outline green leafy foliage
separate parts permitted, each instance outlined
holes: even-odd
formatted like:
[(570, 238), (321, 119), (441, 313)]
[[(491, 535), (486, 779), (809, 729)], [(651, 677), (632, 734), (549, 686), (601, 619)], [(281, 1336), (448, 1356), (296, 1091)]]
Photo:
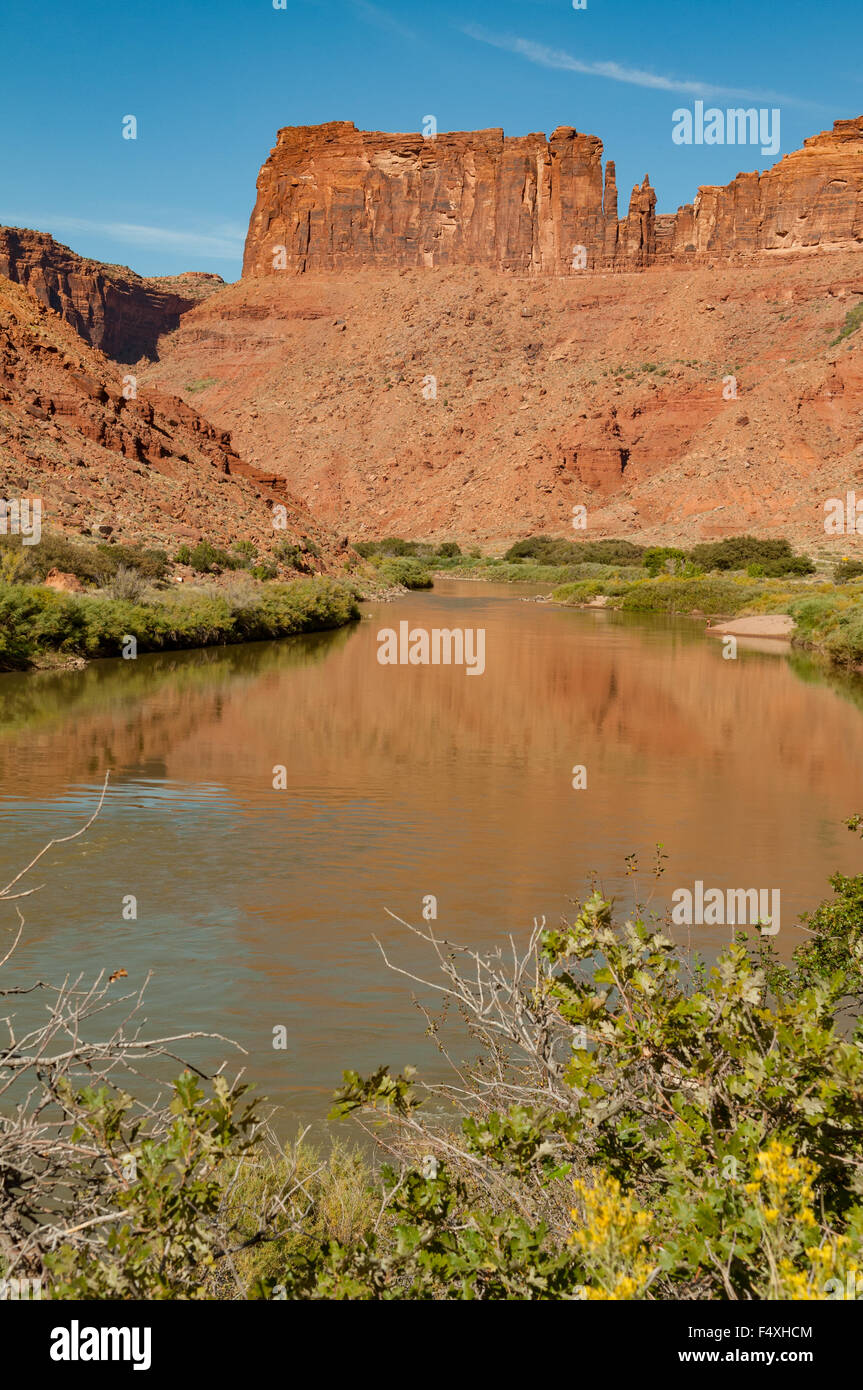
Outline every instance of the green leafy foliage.
[[(863, 878), (833, 878), (834, 898), (806, 919), (809, 933), (789, 963), (781, 962), (766, 939), (738, 936), (711, 967), (689, 958), (643, 914), (617, 925), (611, 903), (594, 891), (569, 924), (540, 932), (535, 965), (524, 972), (498, 1017), (504, 1021), (491, 1054), (459, 1067), (458, 1102), (469, 1110), (458, 1132), (421, 1118), (422, 1088), (410, 1070), (395, 1078), (384, 1066), (368, 1079), (348, 1072), (334, 1112), (389, 1116), (388, 1151), (404, 1153), (404, 1164), (383, 1174), (384, 1205), (392, 1226), (371, 1230), (349, 1244), (327, 1239), (277, 1273), (287, 1297), (373, 1299), (815, 1299), (831, 1297), (863, 1257), (863, 1028), (858, 1021), (863, 960)], [(532, 1064), (515, 1063), (499, 1045), (508, 1021)], [(502, 1065), (507, 1076), (499, 1094), (530, 1093), (499, 1107), (488, 1102)], [(856, 1000), (850, 1027), (840, 1016)], [(444, 971), (457, 979), (451, 955)]]
[(243, 1101), (245, 1086), (230, 1088), (224, 1077), (216, 1076), (208, 1098), (194, 1074), (187, 1072), (174, 1082), (170, 1111), (174, 1118), (167, 1131), (151, 1136), (139, 1112), (133, 1113), (131, 1096), (102, 1087), (74, 1090), (66, 1080), (57, 1089), (64, 1110), (78, 1118), (72, 1141), (86, 1140), (101, 1160), (97, 1173), (91, 1164), (78, 1163), (69, 1173), (70, 1185), (99, 1182), (115, 1217), (102, 1223), (98, 1249), (83, 1260), (77, 1244), (65, 1243), (45, 1258), (53, 1299), (199, 1299), (208, 1297), (208, 1283), (217, 1259), (224, 1254), (217, 1218), (223, 1199), (223, 1183), (234, 1162), (252, 1147), (255, 1109)]
[(858, 330), (863, 322), (863, 303), (860, 303), (848, 312), (838, 334), (832, 342), (833, 346), (839, 345), (842, 341)]
[(332, 580), (306, 579), (283, 585), (271, 584), (249, 595), (199, 591), (166, 595), (162, 600), (147, 603), (85, 595), (76, 596), (36, 587), (0, 584), (0, 671), (24, 667), (48, 652), (90, 657), (119, 655), (127, 634), (137, 638), (139, 651), (156, 651), (271, 639), (342, 626), (360, 616), (356, 598), (348, 587)]
[(784, 539), (761, 539), (747, 535), (731, 537), (721, 541), (698, 544), (689, 552), (689, 557), (694, 564), (704, 571), (721, 570), (741, 570), (757, 565), (761, 567), (759, 572), (765, 575), (780, 577), (787, 574), (806, 574), (814, 572), (815, 566), (809, 557), (794, 555), (790, 543)]
[(844, 559), (834, 567), (833, 577), (836, 584), (843, 584), (850, 580), (856, 579), (863, 575), (863, 561)]
[(24, 545), (20, 535), (0, 535), (0, 574), (10, 573), (18, 582), (39, 583), (55, 568), (73, 575), (86, 585), (105, 586), (123, 569), (133, 572), (143, 580), (160, 581), (168, 570), (168, 556), (163, 550), (117, 543), (80, 543), (55, 533), (44, 531), (38, 545)]
[(686, 556), (684, 551), (671, 547), (648, 547), (642, 557), (642, 563), (644, 567), (652, 577), (656, 577), (660, 572), (677, 573), (686, 566)]
[(389, 585), (400, 585), (411, 590), (429, 589), (433, 587), (433, 581), (430, 571), (421, 561), (409, 558), (395, 559), (376, 556), (372, 560), (382, 581)]
[(176, 556), (177, 563), (188, 565), (200, 574), (217, 574), (227, 570), (235, 570), (245, 567), (246, 562), (242, 553), (231, 554), (206, 540), (202, 540), (193, 547), (184, 544), (179, 547)]
[(504, 556), (504, 560), (530, 559), (542, 565), (562, 565), (588, 563), (611, 564), (633, 564), (641, 562), (645, 548), (625, 540), (571, 541), (542, 535), (528, 538), (511, 546)]

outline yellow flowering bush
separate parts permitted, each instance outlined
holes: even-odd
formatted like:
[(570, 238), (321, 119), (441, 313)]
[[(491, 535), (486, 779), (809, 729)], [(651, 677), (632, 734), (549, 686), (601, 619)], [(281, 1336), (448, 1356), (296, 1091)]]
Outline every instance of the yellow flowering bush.
[(583, 1296), (590, 1300), (628, 1300), (642, 1297), (657, 1266), (648, 1258), (646, 1245), (654, 1222), (652, 1213), (638, 1208), (631, 1195), (623, 1195), (618, 1180), (600, 1172), (591, 1187), (578, 1178), (572, 1183), (576, 1196), (581, 1199), (581, 1209), (573, 1208), (571, 1214), (575, 1227), (569, 1242), (579, 1250), (584, 1269), (596, 1282), (584, 1286)]

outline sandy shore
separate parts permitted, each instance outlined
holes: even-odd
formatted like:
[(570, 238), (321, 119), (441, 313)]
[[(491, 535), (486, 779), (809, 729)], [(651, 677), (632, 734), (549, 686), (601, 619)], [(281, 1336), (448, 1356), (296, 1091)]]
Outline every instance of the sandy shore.
[(794, 620), (787, 614), (765, 614), (735, 619), (728, 622), (711, 625), (708, 631), (722, 635), (761, 637), (788, 639), (794, 630)]

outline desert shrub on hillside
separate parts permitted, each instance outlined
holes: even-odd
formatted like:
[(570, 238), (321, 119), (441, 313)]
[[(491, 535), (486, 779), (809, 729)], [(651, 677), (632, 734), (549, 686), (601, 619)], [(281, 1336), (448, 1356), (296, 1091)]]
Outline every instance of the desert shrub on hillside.
[(285, 540), (281, 540), (274, 546), (274, 553), (279, 562), (290, 568), (306, 573), (310, 567), (308, 559), (299, 545)]
[(241, 554), (230, 554), (223, 549), (215, 546), (206, 539), (199, 542), (193, 547), (184, 544), (179, 547), (176, 556), (177, 563), (188, 565), (201, 574), (218, 574), (225, 570), (235, 570), (245, 567), (245, 561)]
[(278, 575), (278, 566), (274, 563), (268, 560), (264, 560), (259, 562), (251, 567), (250, 572), (253, 577), (260, 581), (268, 581), (276, 579)]
[(838, 334), (831, 344), (837, 345), (859, 329), (863, 323), (863, 303), (856, 306), (848, 312)]
[(139, 574), (143, 580), (158, 581), (164, 577), (168, 566), (168, 556), (163, 550), (122, 544), (76, 542), (57, 533), (43, 531), (39, 545), (25, 546), (20, 536), (7, 535), (0, 537), (0, 566), (8, 578), (24, 582), (40, 583), (53, 568), (75, 575), (84, 585), (101, 586), (108, 584), (121, 568)]
[(114, 545), (100, 544), (98, 549), (103, 558), (114, 568), (114, 574), (121, 567), (134, 572), (145, 580), (159, 581), (164, 578), (169, 566), (168, 554), (162, 549), (123, 545), (118, 543)]
[(145, 585), (139, 573), (124, 566), (119, 566), (116, 572), (107, 585), (107, 594), (114, 599), (125, 599), (135, 601), (139, 600), (144, 593)]
[(846, 582), (860, 577), (863, 573), (863, 561), (844, 559), (834, 567), (833, 577), (836, 584), (842, 584)]

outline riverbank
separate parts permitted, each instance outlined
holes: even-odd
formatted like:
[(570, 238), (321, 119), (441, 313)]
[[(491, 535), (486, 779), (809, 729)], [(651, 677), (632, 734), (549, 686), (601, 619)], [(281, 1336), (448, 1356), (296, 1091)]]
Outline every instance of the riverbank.
[(245, 581), (164, 592), (153, 591), (133, 601), (100, 594), (69, 594), (38, 585), (0, 584), (0, 672), (56, 666), (79, 666), (88, 659), (269, 640), (341, 627), (361, 617), (355, 587), (333, 580), (314, 578), (285, 583)]
[(858, 580), (838, 585), (822, 579), (760, 579), (741, 574), (689, 577), (663, 576), (632, 579), (617, 571), (599, 577), (556, 586), (547, 601), (564, 606), (594, 607), (598, 598), (605, 599), (604, 607), (628, 612), (691, 616), (724, 622), (733, 619), (764, 619), (764, 635), (789, 637), (794, 645), (817, 653), (836, 665), (863, 671), (863, 583)]

